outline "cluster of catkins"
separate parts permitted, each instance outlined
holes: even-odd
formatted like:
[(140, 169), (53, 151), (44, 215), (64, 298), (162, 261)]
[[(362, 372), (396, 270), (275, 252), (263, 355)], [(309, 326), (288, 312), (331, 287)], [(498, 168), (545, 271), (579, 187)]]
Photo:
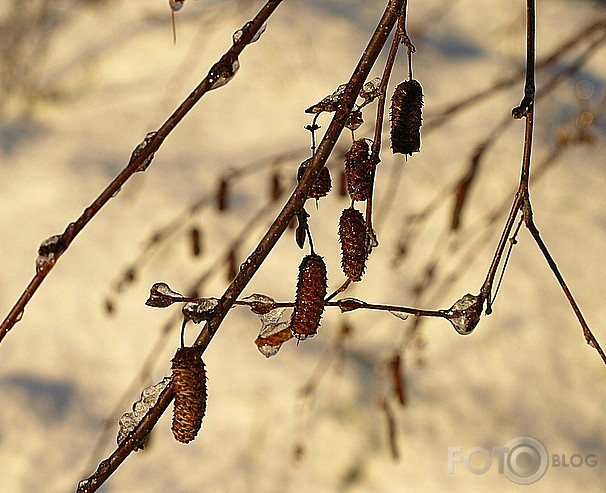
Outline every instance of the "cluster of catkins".
[[(372, 235), (364, 215), (355, 208), (355, 202), (366, 202), (372, 193), (375, 170), (379, 161), (372, 153), (369, 139), (353, 139), (351, 146), (344, 156), (344, 167), (347, 191), (351, 200), (351, 206), (342, 211), (339, 222), (338, 233), (342, 253), (341, 268), (350, 283), (362, 280), (371, 246)], [(199, 431), (206, 408), (206, 372), (199, 350), (194, 347), (180, 347), (172, 362), (172, 375), (175, 394), (172, 428), (173, 435), (178, 442), (187, 443), (193, 440)], [(312, 247), (312, 253), (304, 257), (299, 268), (294, 307), (290, 322), (290, 330), (295, 338), (303, 340), (316, 335), (324, 309), (324, 303), (327, 293), (327, 269), (323, 258), (314, 252)], [(420, 150), (421, 109), (423, 96), (421, 86), (416, 80), (411, 79), (401, 83), (395, 88), (391, 106), (391, 147), (393, 152), (409, 155)], [(306, 198), (317, 200), (327, 195), (332, 187), (330, 172), (327, 167), (322, 167)], [(356, 108), (352, 113), (347, 125), (352, 132), (362, 124), (361, 108)], [(311, 157), (299, 165), (297, 179), (301, 180), (311, 162)], [(303, 248), (304, 238), (297, 234), (297, 243)], [(305, 233), (306, 223), (300, 232)]]
[[(357, 282), (362, 280), (371, 246), (372, 233), (363, 214), (355, 208), (355, 202), (366, 202), (372, 193), (375, 170), (379, 160), (372, 154), (368, 139), (354, 139), (350, 148), (345, 154), (345, 175), (347, 190), (352, 202), (350, 207), (343, 210), (339, 222), (338, 232), (342, 257), (341, 263), (342, 271), (350, 282)], [(306, 339), (316, 334), (321, 321), (327, 289), (327, 270), (323, 258), (315, 253), (312, 247), (312, 253), (304, 257), (300, 265), (294, 306), (290, 326), (293, 335), (300, 340)], [(391, 129), (390, 134), (392, 152), (409, 155), (420, 151), (420, 129), (422, 122), (423, 93), (420, 83), (412, 78), (401, 83), (395, 88), (391, 105)], [(308, 194), (308, 198), (318, 199), (327, 195), (331, 188), (331, 177), (327, 167), (322, 167)], [(361, 110), (357, 107), (352, 113), (347, 125), (353, 132), (362, 124)], [(300, 181), (311, 161), (311, 157), (300, 165), (297, 176)], [(315, 113), (322, 110), (322, 102), (310, 108), (309, 113)]]

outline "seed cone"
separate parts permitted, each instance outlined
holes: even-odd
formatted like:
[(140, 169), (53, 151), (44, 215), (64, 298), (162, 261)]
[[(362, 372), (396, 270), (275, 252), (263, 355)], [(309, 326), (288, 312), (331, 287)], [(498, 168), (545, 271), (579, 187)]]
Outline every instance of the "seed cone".
[(200, 429), (206, 408), (206, 374), (204, 364), (198, 350), (193, 347), (183, 347), (178, 349), (172, 361), (172, 373), (175, 395), (173, 413), (172, 430), (174, 438), (181, 443), (188, 443), (194, 439)]
[[(324, 166), (319, 172), (313, 184), (308, 193), (307, 199), (318, 199), (327, 195), (330, 191), (332, 187), (332, 183), (329, 170)], [(312, 159), (310, 158), (300, 164), (297, 174), (297, 180), (300, 181), (305, 173)]]
[(368, 257), (368, 238), (367, 229), (364, 218), (361, 212), (353, 208), (348, 208), (343, 211), (339, 223), (339, 239), (341, 244), (342, 256), (342, 269), (345, 275), (352, 281), (356, 282), (361, 280), (365, 269), (365, 263)]
[(319, 326), (324, 308), (324, 300), (327, 290), (327, 275), (326, 266), (322, 257), (315, 254), (311, 254), (304, 257), (299, 267), (299, 274), (294, 309), (292, 314), (290, 327), (293, 334), (297, 339), (302, 340), (309, 338), (315, 335)]
[(422, 114), (423, 98), (422, 87), (418, 81), (411, 79), (401, 83), (395, 88), (391, 103), (391, 145), (393, 154), (398, 153), (407, 155), (411, 155), (415, 152), (419, 152), (421, 143), (420, 136), (420, 130), (422, 123)]
[(370, 158), (370, 150), (368, 141), (364, 139), (360, 139), (353, 142), (350, 148), (345, 154), (345, 169), (347, 189), (351, 199), (355, 201), (363, 201), (368, 199), (370, 192), (373, 164)]

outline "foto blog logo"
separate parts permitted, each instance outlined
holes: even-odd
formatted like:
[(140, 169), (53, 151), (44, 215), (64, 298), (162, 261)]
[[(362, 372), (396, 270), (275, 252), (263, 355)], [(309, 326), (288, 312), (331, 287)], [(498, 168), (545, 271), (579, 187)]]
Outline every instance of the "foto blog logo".
[(554, 468), (578, 467), (595, 467), (598, 463), (596, 454), (583, 455), (578, 452), (570, 455), (555, 453), (549, 454), (544, 444), (535, 438), (526, 436), (514, 438), (501, 447), (493, 447), (491, 451), (483, 447), (473, 447), (463, 451), (463, 447), (448, 447), (448, 474), (455, 474), (455, 464), (462, 464), (469, 473), (480, 475), (489, 471), (495, 462), (499, 473), (504, 475), (512, 482), (521, 485), (528, 485), (536, 482), (542, 478), (550, 465)]

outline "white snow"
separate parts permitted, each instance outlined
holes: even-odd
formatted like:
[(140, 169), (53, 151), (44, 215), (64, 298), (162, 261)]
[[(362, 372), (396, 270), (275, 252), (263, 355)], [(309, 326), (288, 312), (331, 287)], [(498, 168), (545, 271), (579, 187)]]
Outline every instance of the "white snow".
[[(531, 236), (522, 229), (491, 316), (483, 317), (473, 334), (461, 337), (446, 320), (427, 319), (421, 329), (425, 347), (406, 352), (407, 407), (390, 400), (398, 428), (399, 462), (390, 459), (385, 417), (379, 403), (389, 388), (388, 360), (414, 318), (403, 321), (381, 312), (326, 310), (317, 337), (299, 344), (290, 340), (269, 360), (255, 348), (259, 319), (246, 307), (234, 308), (204, 355), (208, 376), (208, 410), (199, 437), (187, 447), (172, 440), (169, 411), (160, 421), (144, 451), (131, 455), (100, 491), (110, 492), (284, 492), (516, 491), (520, 488), (497, 471), (496, 456), (488, 473), (474, 476), (459, 462), (448, 475), (448, 447), (493, 449), (526, 434), (543, 442), (552, 461), (544, 477), (524, 491), (603, 492), (606, 457), (606, 367), (585, 340), (574, 315)], [(299, 163), (309, 156), (308, 108), (348, 79), (387, 2), (327, 0), (285, 1), (271, 18), (262, 37), (239, 56), (240, 69), (228, 85), (206, 95), (163, 144), (145, 173), (137, 173), (70, 245), (0, 347), (0, 493), (69, 492), (114, 450), (119, 418), (140, 398), (142, 390), (167, 376), (179, 339), (181, 305), (161, 310), (144, 306), (152, 284), (163, 281), (186, 296), (192, 283), (209, 270), (199, 296), (220, 297), (228, 283), (223, 258), (250, 218), (263, 211), (236, 250), (243, 263), (287, 197), (265, 208), (272, 169), (282, 169), (282, 184), (291, 192)], [(232, 37), (263, 3), (259, 1), (191, 1), (176, 15), (178, 44), (173, 45), (168, 1), (57, 2), (57, 21), (47, 35), (48, 55), (35, 67), (29, 99), (15, 89), (0, 100), (0, 314), (4, 318), (35, 272), (40, 241), (62, 232), (124, 167), (137, 145), (166, 119), (232, 43)], [(524, 91), (522, 82), (458, 114), (443, 126), (422, 135), (422, 151), (411, 158), (392, 157), (386, 139), (377, 178), (377, 208), (387, 196), (390, 212), (376, 216), (379, 245), (370, 258), (364, 279), (342, 294), (374, 303), (413, 306), (412, 288), (435, 252), (443, 251), (446, 262), (420, 308), (446, 309), (466, 293), (478, 293), (506, 217), (486, 228), (481, 218), (501, 201), (510, 205), (519, 175), (524, 123), (513, 122), (487, 156), (464, 214), (468, 235), (480, 238), (474, 248), (453, 249), (467, 238), (443, 241), (453, 200), (445, 191), (464, 171), (477, 144), (519, 103)], [(524, 2), (445, 1), (409, 2), (409, 33), (416, 46), (414, 75), (425, 91), (424, 118), (524, 67)], [(594, 145), (572, 146), (531, 190), (536, 223), (598, 340), (606, 345), (606, 167), (604, 112), (592, 129)], [(580, 109), (604, 99), (606, 76), (603, 45), (576, 75), (537, 103), (533, 164), (545, 159), (562, 129), (569, 128)], [(606, 16), (602, 2), (553, 0), (538, 3), (538, 57), (542, 58), (583, 26)], [(282, 302), (293, 299), (301, 252), (290, 229), (242, 296), (261, 293)], [(330, 291), (343, 283), (336, 232), (340, 212), (350, 204), (333, 190), (328, 197), (307, 205), (314, 246), (327, 262)], [(153, 234), (179, 216), (183, 221), (166, 240), (157, 242), (132, 280), (113, 293), (111, 289)], [(436, 196), (439, 203), (402, 263), (393, 263), (402, 230)], [(329, 348), (338, 341), (343, 320), (354, 328), (343, 353), (322, 370)], [(214, 209), (216, 184), (233, 171), (227, 212)], [(187, 230), (192, 224), (202, 228), (205, 252), (198, 258), (189, 254)], [(355, 138), (372, 137), (375, 103), (364, 108), (364, 122)], [(390, 87), (407, 77), (405, 56), (398, 60)], [(313, 398), (301, 400), (301, 388), (322, 374)], [(337, 151), (329, 163), (336, 189), (340, 158)], [(538, 87), (566, 63), (538, 74)], [(295, 466), (292, 449), (302, 442), (305, 456)], [(595, 453), (597, 465), (569, 463)], [(191, 343), (201, 327), (189, 324), (185, 339)], [(116, 304), (111, 317), (103, 309), (108, 295)], [(345, 132), (338, 146), (344, 152), (352, 140)], [(322, 115), (317, 122), (325, 129), (330, 117)], [(4, 5), (0, 12), (6, 19), (12, 8)], [(368, 79), (382, 75), (380, 63)], [(447, 284), (449, 272), (459, 275)]]

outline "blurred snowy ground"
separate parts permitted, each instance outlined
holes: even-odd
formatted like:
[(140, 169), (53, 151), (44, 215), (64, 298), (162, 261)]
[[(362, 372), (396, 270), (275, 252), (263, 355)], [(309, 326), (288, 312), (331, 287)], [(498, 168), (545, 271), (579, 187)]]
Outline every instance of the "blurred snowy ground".
[[(390, 458), (384, 415), (378, 403), (387, 386), (384, 364), (408, 324), (386, 314), (326, 312), (318, 337), (299, 345), (287, 343), (276, 357), (266, 360), (253, 345), (260, 324), (245, 308), (233, 310), (205, 355), (209, 376), (208, 412), (197, 440), (186, 447), (172, 440), (168, 412), (156, 428), (147, 449), (130, 457), (100, 491), (111, 492), (282, 492), (517, 491), (519, 487), (497, 471), (496, 460), (486, 474), (473, 475), (459, 462), (448, 475), (448, 448), (499, 447), (519, 436), (533, 436), (558, 458), (596, 454), (595, 467), (558, 467), (552, 458), (545, 476), (524, 491), (603, 491), (606, 466), (606, 423), (601, 405), (606, 397), (606, 369), (595, 351), (585, 344), (582, 333), (557, 284), (528, 233), (521, 233), (493, 313), (469, 337), (458, 336), (444, 320), (428, 320), (422, 328), (427, 346), (410, 359), (423, 359), (423, 366), (408, 365), (409, 406), (401, 408), (392, 402), (398, 428), (399, 462)], [(134, 177), (74, 242), (26, 309), (25, 316), (0, 346), (0, 492), (68, 492), (114, 449), (117, 424), (111, 421), (109, 438), (95, 451), (108, 418), (139, 372), (167, 320), (178, 308), (162, 311), (143, 306), (152, 282), (163, 280), (180, 292), (225, 253), (225, 246), (265, 202), (269, 181), (267, 167), (234, 183), (229, 210), (219, 215), (210, 205), (186, 220), (180, 233), (160, 247), (117, 301), (115, 313), (109, 317), (102, 308), (112, 286), (152, 233), (202, 198), (213, 196), (218, 179), (232, 169), (294, 152), (284, 166), (286, 187), (309, 146), (304, 110), (347, 80), (382, 11), (384, 1), (284, 1), (263, 36), (242, 54), (240, 72), (228, 86), (208, 94), (167, 140), (147, 172)], [(167, 2), (105, 0), (97, 2), (54, 2), (47, 7), (42, 29), (32, 29), (26, 14), (45, 2), (23, 3), (21, 24), (9, 2), (0, 8), (4, 21), (2, 67), (4, 92), (0, 101), (0, 313), (7, 313), (33, 274), (37, 247), (44, 238), (63, 231), (125, 165), (133, 148), (147, 132), (157, 128), (231, 43), (231, 36), (262, 3), (253, 1), (190, 1), (178, 16), (178, 44), (173, 47)], [(390, 212), (378, 220), (380, 247), (372, 255), (364, 281), (346, 293), (367, 301), (411, 305), (411, 291), (448, 220), (451, 197), (438, 209), (404, 263), (395, 268), (396, 240), (407, 216), (419, 210), (463, 172), (476, 145), (520, 102), (521, 83), (453, 117), (447, 124), (423, 136), (423, 151), (406, 162), (385, 149), (377, 183), (379, 198), (401, 170), (401, 176)], [(409, 31), (417, 48), (413, 72), (424, 88), (426, 121), (442, 107), (524, 67), (524, 2), (448, 1), (410, 2)], [(571, 147), (532, 191), (536, 222), (598, 339), (605, 345), (606, 152), (604, 115), (591, 129), (594, 145)], [(606, 68), (602, 46), (579, 73), (537, 104), (534, 163), (541, 162), (584, 104), (597, 105), (606, 91)], [(524, 123), (510, 125), (488, 156), (465, 216), (468, 225), (513, 192), (518, 176)], [(538, 5), (538, 58), (605, 13), (603, 5), (594, 2), (551, 0)], [(248, 288), (282, 300), (292, 299), (301, 253), (288, 233)], [(316, 248), (328, 260), (330, 289), (341, 284), (336, 227), (340, 211), (349, 204), (335, 193), (309, 209)], [(436, 284), (425, 308), (445, 308), (482, 284), (503, 219), (472, 254), (467, 270), (451, 285)], [(337, 338), (342, 319), (354, 326), (341, 367), (331, 366), (320, 383), (310, 413), (303, 422), (297, 418), (297, 394)], [(120, 412), (127, 412), (143, 388), (166, 375), (179, 338), (175, 325), (147, 380), (130, 393)], [(187, 230), (190, 222), (202, 226), (206, 253), (196, 260), (188, 253)], [(281, 199), (238, 251), (243, 261), (285, 198)], [(223, 267), (204, 284), (203, 295), (219, 296), (227, 284)], [(371, 136), (374, 105), (370, 106), (357, 137)], [(304, 436), (305, 455), (299, 465), (292, 464), (293, 446)], [(573, 59), (568, 57), (539, 76), (539, 85)], [(392, 84), (406, 77), (404, 57), (392, 77)]]

